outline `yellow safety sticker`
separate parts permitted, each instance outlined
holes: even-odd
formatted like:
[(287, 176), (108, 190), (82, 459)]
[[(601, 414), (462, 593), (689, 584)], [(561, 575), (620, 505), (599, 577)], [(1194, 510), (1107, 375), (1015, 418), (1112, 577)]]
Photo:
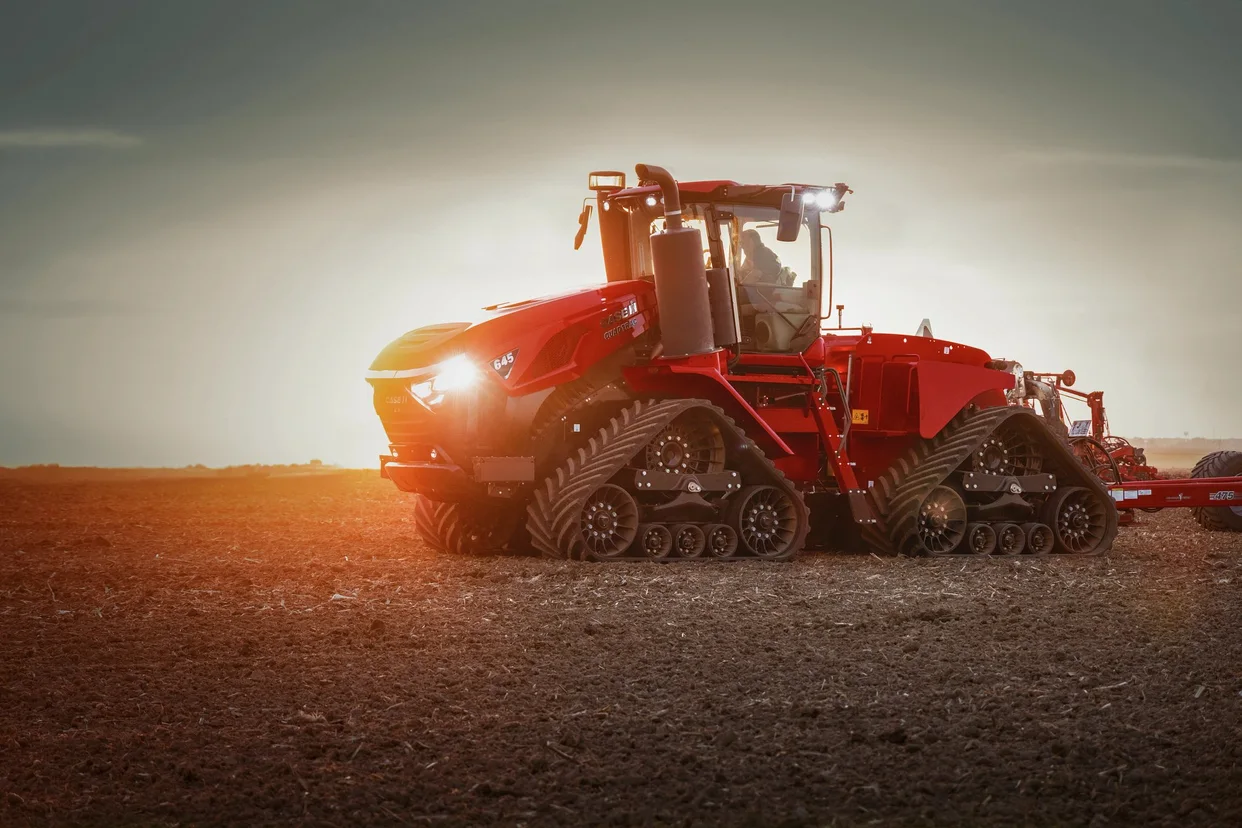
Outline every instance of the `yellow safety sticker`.
[(852, 424), (869, 424), (869, 410), (865, 409), (854, 409), (852, 412)]

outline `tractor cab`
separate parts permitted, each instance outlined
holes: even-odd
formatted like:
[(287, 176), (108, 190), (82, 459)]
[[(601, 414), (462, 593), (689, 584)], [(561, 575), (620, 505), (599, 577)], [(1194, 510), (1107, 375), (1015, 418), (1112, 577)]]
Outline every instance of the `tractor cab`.
[[(679, 182), (681, 226), (700, 231), (704, 269), (728, 272), (740, 329), (740, 351), (754, 353), (796, 353), (805, 350), (820, 335), (822, 319), (831, 315), (831, 234), (824, 218), (844, 207), (842, 199), (850, 191), (843, 183), (827, 188), (798, 185), (741, 185), (731, 181)], [(664, 197), (659, 186), (645, 181), (627, 189), (622, 173), (592, 173), (589, 185), (599, 206), (600, 230), (608, 281), (656, 279), (651, 236), (667, 231)], [(580, 216), (584, 228), (591, 212), (588, 206)]]

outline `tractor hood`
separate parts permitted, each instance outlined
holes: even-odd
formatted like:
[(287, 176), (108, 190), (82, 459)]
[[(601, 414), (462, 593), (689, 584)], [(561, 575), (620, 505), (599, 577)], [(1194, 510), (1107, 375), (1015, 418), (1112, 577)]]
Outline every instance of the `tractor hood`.
[(645, 333), (655, 324), (655, 297), (653, 285), (645, 281), (620, 281), (552, 296), (484, 308), (478, 321), (435, 324), (410, 331), (385, 347), (371, 364), (368, 381), (409, 377), (423, 373), (449, 359), (464, 355), (513, 394), (523, 394), (563, 382)]

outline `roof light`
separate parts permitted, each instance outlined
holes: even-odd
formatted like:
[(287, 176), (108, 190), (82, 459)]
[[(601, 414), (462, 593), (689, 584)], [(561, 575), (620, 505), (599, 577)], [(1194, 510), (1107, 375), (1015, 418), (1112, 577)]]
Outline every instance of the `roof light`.
[(651, 195), (646, 198), (645, 202), (647, 206), (652, 207), (656, 206), (657, 202), (657, 198), (653, 195)]

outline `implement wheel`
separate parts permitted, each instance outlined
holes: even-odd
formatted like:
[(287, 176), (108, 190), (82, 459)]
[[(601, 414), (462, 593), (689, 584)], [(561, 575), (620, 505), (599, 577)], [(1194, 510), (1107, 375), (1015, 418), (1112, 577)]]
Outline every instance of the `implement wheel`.
[[(1209, 454), (1197, 463), (1192, 473), (1191, 478), (1204, 478), (1242, 476), (1242, 452), (1225, 450)], [(1193, 510), (1194, 517), (1202, 527), (1210, 530), (1242, 532), (1242, 506), (1221, 506), (1217, 507), (1201, 507)], [(1242, 488), (1241, 480), (1238, 488)]]
[(1119, 467), (1116, 461), (1105, 444), (1088, 437), (1081, 437), (1071, 440), (1070, 446), (1076, 457), (1086, 469), (1106, 483), (1121, 483), (1122, 479)]

